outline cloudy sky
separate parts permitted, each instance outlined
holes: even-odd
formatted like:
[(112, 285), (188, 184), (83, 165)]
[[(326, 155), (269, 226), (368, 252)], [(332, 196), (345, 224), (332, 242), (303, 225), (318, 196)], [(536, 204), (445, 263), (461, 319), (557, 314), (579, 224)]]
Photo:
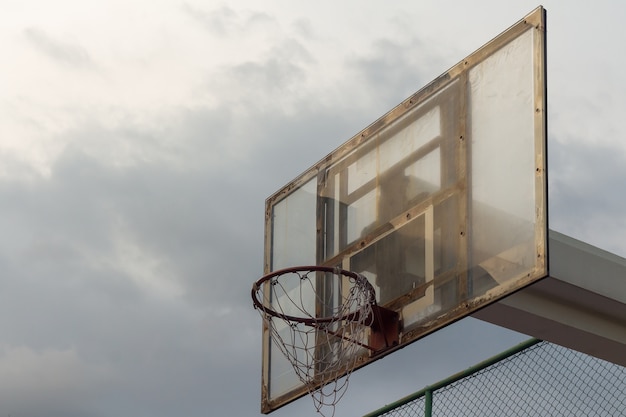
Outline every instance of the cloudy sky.
[[(264, 199), (418, 89), (538, 6), (532, 1), (423, 1), (163, 0), (0, 0), (0, 275), (0, 415), (62, 417), (260, 416), (260, 320), (249, 297), (250, 284), (262, 274)], [(626, 126), (626, 83), (623, 79), (626, 6), (616, 1), (546, 1), (548, 28), (550, 222), (553, 229), (621, 255), (626, 256)], [(362, 415), (528, 338), (469, 318), (354, 374), (337, 415)], [(311, 400), (304, 398), (276, 412), (275, 416), (315, 415)]]

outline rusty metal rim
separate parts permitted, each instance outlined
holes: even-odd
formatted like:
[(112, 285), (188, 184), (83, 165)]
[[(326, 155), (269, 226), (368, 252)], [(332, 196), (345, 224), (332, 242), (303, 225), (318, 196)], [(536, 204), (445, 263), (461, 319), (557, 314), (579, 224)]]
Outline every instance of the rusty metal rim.
[(333, 316), (318, 318), (312, 318), (292, 316), (279, 313), (266, 306), (259, 300), (257, 296), (263, 284), (275, 277), (286, 274), (307, 272), (303, 275), (316, 271), (333, 273), (333, 277), (342, 275), (353, 279), (358, 283), (365, 285), (370, 290), (371, 298), (369, 302), (373, 305), (376, 305), (374, 289), (365, 276), (352, 271), (345, 270), (336, 267), (320, 266), (311, 265), (309, 266), (299, 266), (281, 269), (270, 273), (264, 276), (254, 283), (251, 292), (252, 299), (256, 308), (271, 316), (277, 317), (289, 322), (296, 322), (311, 326), (320, 323), (328, 323), (343, 320), (353, 321), (359, 319), (359, 313), (355, 312), (338, 317)]

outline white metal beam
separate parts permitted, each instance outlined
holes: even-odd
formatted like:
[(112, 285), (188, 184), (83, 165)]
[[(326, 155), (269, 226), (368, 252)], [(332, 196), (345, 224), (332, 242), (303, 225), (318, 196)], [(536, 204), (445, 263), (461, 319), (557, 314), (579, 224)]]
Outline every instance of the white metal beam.
[(626, 367), (626, 259), (620, 257), (554, 231), (549, 232), (549, 276), (542, 280), (510, 296), (475, 313), (473, 317), (607, 360)]

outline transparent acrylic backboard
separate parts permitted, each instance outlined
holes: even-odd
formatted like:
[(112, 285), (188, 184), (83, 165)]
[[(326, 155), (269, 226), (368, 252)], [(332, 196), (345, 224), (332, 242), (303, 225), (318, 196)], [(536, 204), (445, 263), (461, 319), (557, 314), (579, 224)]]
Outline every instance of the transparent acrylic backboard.
[[(545, 10), (540, 7), (407, 99), (266, 200), (264, 273), (299, 265), (319, 265), (336, 267), (364, 274), (376, 290), (379, 305), (399, 312), (401, 321), (400, 345), (380, 355), (362, 352), (357, 367), (361, 367), (471, 313), (547, 275), (546, 86), (545, 55)], [(266, 414), (309, 392), (264, 329), (263, 345), (262, 411)], [(325, 289), (322, 284), (311, 288), (310, 300)]]

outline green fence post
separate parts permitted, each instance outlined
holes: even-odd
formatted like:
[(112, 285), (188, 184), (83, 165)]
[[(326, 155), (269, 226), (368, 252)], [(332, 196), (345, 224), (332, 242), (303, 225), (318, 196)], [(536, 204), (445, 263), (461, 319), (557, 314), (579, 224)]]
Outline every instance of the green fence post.
[(430, 388), (426, 388), (425, 395), (425, 407), (424, 411), (425, 413), (425, 417), (432, 417), (432, 402), (433, 392)]

